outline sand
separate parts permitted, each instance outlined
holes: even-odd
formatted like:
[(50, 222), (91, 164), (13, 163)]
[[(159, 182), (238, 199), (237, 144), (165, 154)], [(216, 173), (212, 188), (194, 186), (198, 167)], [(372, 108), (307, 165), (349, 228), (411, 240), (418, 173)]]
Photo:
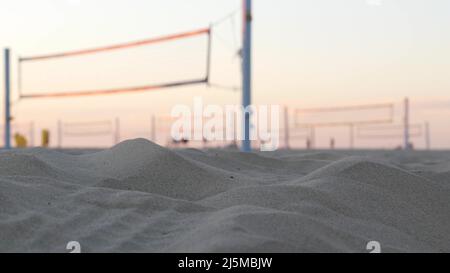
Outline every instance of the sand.
[(286, 151), (246, 154), (230, 150), (169, 150), (142, 139), (123, 142), (111, 149), (100, 151), (57, 151), (38, 148), (0, 152), (0, 252), (68, 252), (65, 247), (69, 241), (79, 241), (82, 252), (368, 252), (365, 247), (369, 241), (378, 241), (383, 252), (450, 252), (450, 152), (354, 151)]

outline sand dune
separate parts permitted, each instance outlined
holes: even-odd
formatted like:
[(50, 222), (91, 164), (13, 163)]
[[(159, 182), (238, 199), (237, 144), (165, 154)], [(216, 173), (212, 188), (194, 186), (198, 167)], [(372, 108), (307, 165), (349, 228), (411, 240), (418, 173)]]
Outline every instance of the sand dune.
[(78, 154), (41, 149), (0, 151), (0, 252), (67, 252), (66, 245), (69, 241), (79, 241), (83, 252), (367, 252), (366, 245), (369, 241), (379, 241), (384, 252), (450, 252), (450, 154), (441, 152), (359, 151), (311, 152), (293, 151), (246, 154), (229, 150), (169, 150), (142, 139), (124, 142), (108, 150)]

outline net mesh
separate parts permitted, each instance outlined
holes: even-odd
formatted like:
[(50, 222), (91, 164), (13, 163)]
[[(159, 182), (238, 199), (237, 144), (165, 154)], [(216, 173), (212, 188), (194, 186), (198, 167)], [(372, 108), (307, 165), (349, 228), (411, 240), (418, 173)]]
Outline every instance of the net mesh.
[(294, 118), (296, 128), (311, 127), (327, 127), (369, 124), (392, 123), (394, 112), (394, 108), (393, 104), (374, 104), (370, 105), (362, 105), (324, 108), (297, 109), (296, 108)]
[[(357, 137), (361, 139), (375, 139), (402, 138), (404, 135), (404, 131), (405, 129), (403, 125), (384, 125), (382, 126), (361, 126), (357, 127)], [(423, 125), (419, 124), (413, 124), (409, 126), (409, 133), (410, 137), (419, 137), (423, 136)]]
[(145, 91), (188, 85), (207, 83), (209, 76), (211, 30), (208, 28), (187, 32), (109, 46), (50, 54), (23, 57), (19, 58), (18, 80), (20, 99), (98, 95)]
[(67, 122), (61, 123), (61, 132), (63, 136), (71, 137), (94, 136), (110, 135), (114, 133), (114, 127), (112, 121), (96, 121), (94, 122)]
[(101, 120), (85, 122), (75, 121), (58, 121), (56, 135), (57, 147), (61, 148), (90, 147), (105, 147), (119, 143), (120, 133), (120, 125), (117, 120)]

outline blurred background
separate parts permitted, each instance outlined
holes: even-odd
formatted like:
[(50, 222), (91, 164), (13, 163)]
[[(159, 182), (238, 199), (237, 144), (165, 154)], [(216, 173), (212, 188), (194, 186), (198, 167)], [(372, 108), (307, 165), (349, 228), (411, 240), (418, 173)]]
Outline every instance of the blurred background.
[[(254, 6), (253, 69), (253, 104), (279, 104), (282, 108), (281, 146), (288, 144), (292, 148), (396, 148), (403, 144), (405, 100), (408, 96), (411, 141), (415, 148), (450, 149), (450, 16), (450, 1), (444, 0), (255, 0)], [(179, 104), (192, 105), (193, 96), (201, 96), (205, 103), (224, 105), (241, 103), (241, 71), (240, 62), (242, 4), (240, 0), (39, 0), (0, 0), (0, 47), (10, 47), (12, 56), (12, 101), (18, 97), (17, 58), (109, 45), (209, 27), (213, 23), (211, 71), (212, 86), (196, 85), (139, 93), (99, 96), (19, 100), (13, 104), (13, 133), (18, 132), (26, 138), (28, 146), (39, 146), (42, 141), (42, 129), (50, 131), (50, 147), (107, 147), (128, 138), (145, 137), (166, 146), (172, 144), (168, 132), (171, 121), (169, 117), (172, 106)], [(22, 94), (100, 89), (163, 83), (204, 77), (208, 37), (201, 36), (126, 50), (47, 61), (23, 63), (21, 67)], [(329, 111), (350, 106), (384, 104), (391, 106), (377, 109)], [(189, 143), (192, 147), (223, 146), (231, 143), (199, 143)], [(386, 124), (358, 124), (356, 117), (365, 121), (383, 119)], [(3, 93), (0, 98), (3, 125)], [(308, 111), (319, 108), (326, 111)], [(3, 79), (3, 64), (0, 70)]]

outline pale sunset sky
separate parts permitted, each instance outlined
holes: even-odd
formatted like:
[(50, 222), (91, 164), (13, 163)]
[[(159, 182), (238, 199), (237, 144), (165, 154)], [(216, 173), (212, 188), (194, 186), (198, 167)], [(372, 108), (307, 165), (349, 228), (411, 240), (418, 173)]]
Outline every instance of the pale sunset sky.
[[(396, 103), (395, 122), (401, 123), (401, 102), (406, 95), (412, 102), (412, 122), (422, 124), (427, 120), (430, 124), (433, 148), (450, 148), (450, 0), (254, 0), (253, 75), (253, 104), (278, 104), (295, 108), (320, 107), (374, 103)], [(19, 56), (28, 56), (101, 46), (203, 28), (222, 18), (228, 18), (213, 29), (212, 64), (212, 82), (229, 86), (240, 85), (240, 63), (236, 53), (241, 41), (240, 33), (241, 23), (241, 0), (0, 0), (0, 47), (10, 47), (13, 55), (13, 96), (17, 94), (15, 59)], [(200, 37), (114, 53), (42, 62), (23, 63), (23, 93), (109, 88), (175, 81), (182, 79), (200, 78), (204, 75), (206, 38)], [(192, 104), (193, 96), (202, 96), (206, 104), (239, 104), (242, 95), (238, 92), (199, 85), (142, 93), (80, 98), (25, 100), (14, 106), (13, 113), (18, 123), (34, 122), (37, 129), (48, 128), (53, 130), (58, 119), (79, 121), (112, 119), (118, 116), (124, 119), (123, 138), (134, 137), (132, 132), (147, 131), (151, 114), (168, 115), (175, 104)], [(345, 129), (321, 129), (317, 145), (326, 147), (331, 133), (336, 135), (336, 146), (345, 148), (349, 144)], [(401, 143), (401, 139), (389, 140), (374, 140), (357, 143), (362, 147), (391, 147)], [(423, 138), (412, 139), (419, 148), (424, 146)], [(3, 94), (0, 98), (1, 117), (3, 122)], [(3, 64), (0, 69), (3, 89)]]

